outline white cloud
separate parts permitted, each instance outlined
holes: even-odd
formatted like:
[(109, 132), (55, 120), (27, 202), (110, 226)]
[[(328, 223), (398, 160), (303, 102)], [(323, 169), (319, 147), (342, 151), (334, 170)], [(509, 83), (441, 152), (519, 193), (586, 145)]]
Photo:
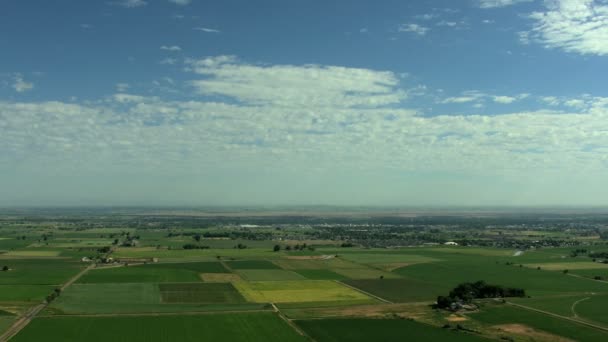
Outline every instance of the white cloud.
[(250, 104), (271, 104), (279, 106), (299, 107), (338, 106), (346, 107), (357, 106), (379, 106), (398, 103), (406, 97), (406, 93), (398, 90), (399, 78), (395, 73), (334, 66), (306, 65), (302, 66), (286, 65), (265, 66), (241, 63), (233, 56), (217, 56), (198, 60), (188, 61), (189, 69), (207, 78), (190, 82), (201, 94), (228, 96)]
[(160, 64), (173, 65), (177, 63), (178, 61), (177, 59), (173, 58), (165, 58), (159, 62)]
[(159, 48), (162, 50), (173, 52), (178, 52), (182, 50), (180, 46), (172, 45), (174, 46), (168, 46), (164, 45)]
[(567, 100), (563, 102), (563, 104), (569, 107), (580, 109), (585, 108), (586, 104), (584, 100), (580, 99), (570, 99), (572, 100)]
[(608, 5), (605, 1), (593, 0), (545, 0), (546, 10), (532, 13), (529, 17), (534, 21), (533, 28), (527, 35), (549, 48), (557, 48), (574, 53), (596, 55), (608, 55)]
[(188, 5), (193, 1), (190, 0), (168, 0), (171, 2), (175, 4), (183, 6)]
[(131, 86), (127, 83), (117, 83), (116, 86), (116, 91), (123, 93), (127, 91), (130, 87)]
[(458, 23), (453, 21), (447, 21), (443, 20), (436, 23), (437, 26), (441, 26), (454, 27), (458, 25)]
[(523, 94), (520, 94), (516, 96), (512, 96), (496, 95), (491, 96), (494, 102), (504, 104), (510, 104), (517, 101), (522, 100), (530, 96), (526, 93)]
[(556, 106), (560, 104), (561, 102), (557, 97), (553, 96), (544, 96), (546, 97), (541, 97), (540, 100), (545, 103), (552, 106)]
[(221, 33), (221, 31), (220, 30), (204, 27), (196, 27), (192, 29), (208, 33)]
[(127, 8), (134, 8), (146, 6), (148, 3), (147, 1), (141, 0), (122, 0), (124, 1), (115, 2), (114, 4)]
[(525, 2), (530, 2), (534, 0), (478, 0), (478, 6), (485, 9), (492, 8), (496, 8), (509, 6)]
[(407, 32), (414, 33), (420, 36), (422, 36), (426, 34), (430, 29), (427, 27), (412, 23), (408, 24), (403, 24), (399, 26), (398, 31), (401, 32)]
[(13, 82), (12, 86), (14, 90), (20, 93), (32, 90), (34, 88), (34, 84), (30, 82), (28, 82), (24, 80), (22, 75), (20, 74), (15, 74), (13, 77)]

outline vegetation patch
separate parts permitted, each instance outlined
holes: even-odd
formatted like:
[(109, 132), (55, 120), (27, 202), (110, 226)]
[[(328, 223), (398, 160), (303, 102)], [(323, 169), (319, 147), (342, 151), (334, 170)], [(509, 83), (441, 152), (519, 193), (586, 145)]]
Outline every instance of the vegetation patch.
[(123, 317), (68, 317), (38, 318), (34, 320), (23, 330), (10, 341), (19, 342), (36, 342), (43, 341), (52, 342), (75, 341), (101, 342), (114, 341), (128, 341), (132, 342), (163, 341), (167, 342), (174, 341), (186, 342), (205, 341), (235, 341), (260, 342), (272, 340), (279, 341), (306, 341), (303, 337), (298, 334), (274, 313), (240, 313), (236, 314), (147, 316)]
[(443, 288), (435, 284), (412, 279), (360, 279), (356, 280), (346, 280), (345, 283), (386, 300), (394, 302), (419, 302), (424, 301), (429, 302), (433, 301), (437, 294), (442, 292)]
[(226, 263), (229, 267), (235, 270), (248, 269), (279, 269), (279, 267), (271, 262), (264, 260), (245, 260), (241, 261), (231, 261)]
[(294, 271), (308, 279), (315, 280), (339, 280), (346, 279), (346, 276), (326, 269), (302, 269)]
[(252, 302), (265, 303), (312, 302), (335, 301), (366, 300), (371, 300), (369, 297), (355, 290), (349, 288), (336, 282), (324, 280), (305, 280), (301, 281), (277, 281), (255, 282), (238, 282), (234, 283), (235, 286), (247, 300)]
[(175, 284), (159, 284), (159, 288), (162, 296), (162, 301), (166, 303), (241, 303), (245, 301), (241, 294), (236, 290), (232, 284), (228, 283), (179, 283)]
[(351, 268), (343, 269), (339, 268), (335, 268), (331, 270), (346, 277), (352, 279), (368, 279), (391, 278), (400, 278), (400, 276), (396, 274), (375, 269), (369, 268)]
[(205, 282), (218, 283), (224, 283), (238, 281), (242, 280), (238, 274), (230, 273), (201, 273), (200, 275), (201, 279)]
[(142, 265), (122, 267), (118, 267), (101, 269), (94, 269), (88, 272), (78, 280), (78, 283), (148, 283), (173, 282), (195, 282), (200, 281), (197, 271), (179, 268), (174, 266), (170, 267), (159, 265), (150, 264), (148, 265)]
[(262, 270), (254, 269), (243, 269), (235, 271), (244, 279), (250, 281), (263, 281), (286, 280), (301, 280), (305, 278), (296, 272), (278, 269), (266, 269)]
[(484, 339), (474, 335), (463, 332), (443, 329), (410, 320), (398, 319), (368, 319), (360, 318), (358, 319), (325, 319), (296, 321), (297, 325), (301, 327), (304, 331), (314, 339), (318, 341), (425, 341), (431, 342), (440, 341), (487, 341)]

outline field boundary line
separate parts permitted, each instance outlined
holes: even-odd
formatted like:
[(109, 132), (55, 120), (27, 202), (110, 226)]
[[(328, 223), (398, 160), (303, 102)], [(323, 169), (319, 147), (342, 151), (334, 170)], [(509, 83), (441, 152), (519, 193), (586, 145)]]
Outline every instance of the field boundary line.
[(577, 300), (573, 303), (571, 307), (571, 312), (573, 313), (573, 317), (575, 318), (579, 318), (578, 315), (575, 310), (576, 305), (583, 301), (590, 299), (592, 297), (588, 297)]
[(41, 315), (37, 317), (52, 318), (77, 317), (121, 317), (156, 316), (177, 316), (181, 315), (188, 316), (202, 315), (219, 314), (253, 313), (272, 312), (275, 310), (267, 309), (252, 309), (250, 310), (229, 310), (207, 311), (194, 311), (172, 312), (146, 312), (124, 313), (94, 313), (72, 314), (59, 314)]
[(270, 303), (273, 309), (273, 311), (293, 329), (300, 335), (310, 340), (311, 341), (315, 341), (312, 337), (307, 334), (301, 329), (297, 326), (297, 324), (283, 314), (275, 304), (276, 303)]
[[(4, 334), (0, 335), (0, 342), (8, 341), (8, 340), (16, 335), (31, 322), (31, 320), (35, 318), (37, 314), (47, 307), (51, 303), (45, 301), (35, 306), (29, 310), (23, 315), (13, 323), (13, 325), (6, 330)], [(71, 285), (75, 282), (83, 275), (90, 270), (95, 267), (95, 264), (91, 264), (85, 268), (78, 273), (61, 286), (58, 288), (63, 292), (67, 287)]]
[(573, 322), (607, 332), (608, 332), (608, 328), (603, 326), (588, 322), (580, 319), (568, 317), (542, 310), (511, 302), (506, 301), (507, 304), (514, 306), (522, 308), (528, 310), (559, 318)]
[(345, 286), (359, 292), (388, 304), (394, 304), (394, 302), (388, 300), (363, 290), (350, 285), (338, 280), (334, 280), (335, 282)]

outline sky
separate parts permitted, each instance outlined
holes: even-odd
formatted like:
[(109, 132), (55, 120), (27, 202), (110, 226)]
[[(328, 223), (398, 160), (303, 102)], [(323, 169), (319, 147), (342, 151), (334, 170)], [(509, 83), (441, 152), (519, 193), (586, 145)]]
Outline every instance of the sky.
[(0, 206), (252, 206), (303, 205), (387, 206), (608, 206), (608, 7), (607, 0), (438, 0), (416, 1), (388, 0), (132, 0), (86, 1), (0, 0)]

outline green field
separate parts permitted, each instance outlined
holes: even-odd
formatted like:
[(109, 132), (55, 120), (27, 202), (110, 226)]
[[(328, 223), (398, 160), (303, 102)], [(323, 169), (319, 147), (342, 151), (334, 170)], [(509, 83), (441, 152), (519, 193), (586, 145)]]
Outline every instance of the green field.
[(260, 269), (278, 269), (280, 268), (271, 262), (264, 260), (246, 260), (242, 261), (230, 261), (225, 263), (232, 269), (237, 270)]
[(32, 342), (47, 341), (51, 342), (76, 341), (102, 342), (113, 341), (135, 342), (142, 341), (179, 341), (183, 342), (196, 341), (245, 341), (249, 342), (274, 340), (279, 341), (306, 341), (274, 313), (236, 313), (234, 314), (216, 314), (173, 316), (108, 317), (73, 317), (37, 318), (11, 341), (20, 342)]
[(431, 342), (440, 341), (489, 341), (474, 335), (456, 331), (448, 330), (408, 320), (392, 319), (319, 319), (317, 320), (308, 320), (296, 321), (297, 325), (301, 327), (306, 333), (316, 340), (324, 342), (339, 341), (412, 341), (427, 341)]
[(337, 273), (330, 270), (322, 269), (302, 269), (294, 271), (308, 279), (315, 280), (339, 280), (346, 279), (346, 276)]
[(528, 310), (508, 305), (492, 306), (484, 308), (481, 312), (468, 315), (474, 319), (493, 326), (497, 325), (517, 323), (545, 332), (579, 341), (605, 341), (608, 337), (608, 332), (603, 331), (566, 320), (554, 317)]
[(232, 284), (228, 283), (179, 283), (175, 284), (159, 284), (160, 294), (161, 292), (162, 302), (167, 303), (243, 303), (245, 300)]
[(0, 257), (0, 268), (5, 265), (9, 267), (11, 271), (5, 272), (0, 272), (0, 284), (18, 284), (41, 285), (56, 285), (61, 284), (80, 271), (85, 265), (79, 262), (67, 259), (44, 259), (40, 258), (30, 259), (22, 259), (4, 258)]
[(12, 302), (16, 301), (18, 302), (22, 301), (27, 302), (42, 302), (46, 296), (50, 294), (57, 287), (50, 285), (0, 285), (0, 302)]
[(379, 297), (394, 302), (434, 302), (437, 296), (445, 292), (445, 288), (437, 284), (411, 279), (362, 279), (358, 280), (346, 280), (343, 282)]
[(122, 267), (103, 268), (91, 270), (77, 281), (80, 283), (113, 283), (160, 282), (192, 282), (201, 281), (198, 272), (185, 268), (177, 268), (172, 265), (169, 267), (162, 265), (149, 264), (147, 265), (142, 265)]
[(242, 279), (250, 281), (264, 281), (287, 280), (302, 280), (306, 278), (296, 272), (278, 269), (265, 269), (261, 270), (255, 269), (241, 269), (236, 271), (236, 272)]

